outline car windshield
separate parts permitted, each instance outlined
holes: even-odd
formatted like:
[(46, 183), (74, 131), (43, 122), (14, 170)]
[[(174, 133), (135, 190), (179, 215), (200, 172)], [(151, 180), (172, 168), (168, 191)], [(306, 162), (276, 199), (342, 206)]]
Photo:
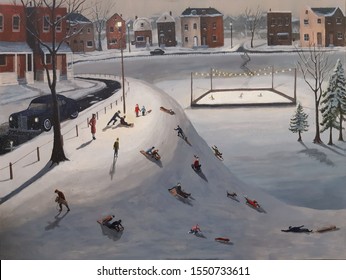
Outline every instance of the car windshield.
[(49, 104), (43, 103), (39, 103), (34, 102), (30, 103), (30, 104), (28, 108), (30, 110), (35, 110), (44, 111), (49, 109), (50, 108)]

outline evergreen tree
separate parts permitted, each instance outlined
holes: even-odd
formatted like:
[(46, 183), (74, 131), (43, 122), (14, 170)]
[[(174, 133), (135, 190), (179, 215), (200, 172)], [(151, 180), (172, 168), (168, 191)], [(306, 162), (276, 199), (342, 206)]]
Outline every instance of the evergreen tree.
[(301, 137), (301, 133), (305, 131), (308, 131), (308, 127), (309, 127), (307, 120), (308, 116), (306, 113), (304, 113), (302, 105), (299, 103), (298, 103), (295, 114), (295, 115), (291, 117), (289, 130), (293, 132), (294, 133), (298, 133), (299, 137), (297, 141), (302, 141)]
[(339, 140), (343, 142), (342, 132), (343, 128), (342, 123), (346, 116), (346, 85), (344, 71), (339, 59), (336, 64), (332, 74), (329, 79), (328, 86), (325, 92), (322, 96), (323, 100), (320, 104), (325, 104), (321, 107), (322, 117), (323, 119), (321, 124), (323, 127), (322, 132), (330, 128), (330, 134), (329, 145), (332, 145), (332, 129), (333, 127), (339, 130)]
[(336, 64), (332, 75), (331, 78), (332, 83), (330, 83), (328, 88), (330, 87), (334, 92), (335, 90), (336, 97), (338, 101), (338, 106), (337, 106), (339, 121), (339, 141), (343, 141), (342, 131), (343, 129), (343, 123), (346, 119), (346, 80), (343, 67), (341, 62), (339, 58)]
[(338, 105), (339, 103), (336, 97), (336, 93), (333, 89), (333, 76), (331, 76), (329, 80), (329, 84), (327, 90), (322, 93), (321, 103), (321, 107), (320, 109), (322, 116), (322, 122), (320, 123), (322, 127), (321, 130), (322, 133), (327, 130), (329, 129), (329, 140), (328, 145), (333, 145), (332, 136), (332, 129), (334, 128), (338, 129), (339, 128), (339, 124), (337, 116), (338, 114)]

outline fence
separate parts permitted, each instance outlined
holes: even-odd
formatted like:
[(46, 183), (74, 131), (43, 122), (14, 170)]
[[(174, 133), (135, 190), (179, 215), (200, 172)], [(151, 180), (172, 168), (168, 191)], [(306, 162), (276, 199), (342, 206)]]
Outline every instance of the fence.
[[(17, 163), (34, 154), (36, 155), (35, 158), (37, 159), (35, 163), (39, 162), (41, 159), (40, 154), (42, 149), (49, 144), (53, 142), (53, 140), (51, 140), (34, 149), (13, 162), (9, 162), (7, 166), (0, 167), (0, 172), (8, 172), (10, 181), (14, 178), (15, 173), (14, 171), (14, 167)], [(78, 77), (92, 78), (99, 79), (120, 80), (114, 75), (89, 74), (79, 74)], [(104, 112), (104, 114), (107, 114), (107, 108), (113, 109), (113, 105), (117, 106), (123, 102), (123, 96), (121, 96), (98, 111), (95, 112), (98, 120), (99, 113)], [(82, 120), (74, 127), (68, 130), (63, 132), (62, 128), (62, 137), (63, 137), (72, 131), (75, 131), (75, 136), (79, 138), (79, 125), (87, 123), (89, 127), (89, 118)], [(130, 88), (129, 82), (125, 78), (125, 97), (128, 95)]]

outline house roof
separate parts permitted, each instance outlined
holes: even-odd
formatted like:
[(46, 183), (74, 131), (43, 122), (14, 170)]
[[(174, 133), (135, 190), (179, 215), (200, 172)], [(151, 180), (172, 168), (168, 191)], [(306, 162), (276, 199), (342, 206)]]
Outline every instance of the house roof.
[(171, 22), (175, 22), (175, 20), (170, 14), (166, 12), (167, 13), (164, 13), (158, 18), (156, 22), (159, 23)]
[(91, 21), (81, 14), (79, 13), (71, 13), (67, 15), (67, 20), (71, 22), (88, 23), (92, 22)]
[(181, 16), (219, 16), (223, 14), (221, 13), (214, 8), (208, 7), (210, 8), (191, 8), (189, 7), (182, 12)]
[[(69, 46), (65, 43), (63, 42), (60, 47), (58, 51), (59, 54), (64, 53), (72, 53), (72, 51)], [(41, 49), (45, 54), (49, 53), (48, 49), (45, 46), (41, 45), (40, 44)], [(47, 45), (51, 48), (52, 48), (52, 44), (49, 42), (43, 42)]]
[(5, 54), (26, 53), (31, 53), (33, 52), (26, 42), (8, 42), (0, 41), (0, 53)]
[(149, 20), (150, 19), (144, 18), (138, 18), (134, 21), (133, 26), (133, 30), (136, 31), (152, 30), (151, 24)]
[(336, 11), (339, 8), (335, 7), (326, 7), (322, 8), (311, 8), (311, 9), (316, 15), (323, 16), (333, 16), (333, 15)]

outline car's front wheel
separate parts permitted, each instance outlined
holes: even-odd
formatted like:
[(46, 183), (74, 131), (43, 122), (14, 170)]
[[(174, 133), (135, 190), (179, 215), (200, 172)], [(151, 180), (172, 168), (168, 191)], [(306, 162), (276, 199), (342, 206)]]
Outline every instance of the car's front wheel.
[(77, 118), (79, 113), (80, 112), (76, 111), (70, 115), (70, 118), (73, 119)]
[(46, 131), (50, 131), (52, 127), (52, 125), (51, 120), (47, 118), (47, 120), (46, 118), (43, 122), (43, 129)]

